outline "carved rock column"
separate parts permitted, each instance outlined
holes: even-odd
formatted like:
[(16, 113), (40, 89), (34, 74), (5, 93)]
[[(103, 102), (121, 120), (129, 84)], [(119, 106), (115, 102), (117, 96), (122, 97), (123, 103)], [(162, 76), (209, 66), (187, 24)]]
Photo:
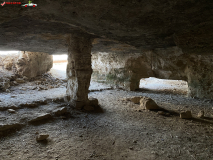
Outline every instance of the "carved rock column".
[(67, 80), (66, 101), (70, 103), (71, 105), (77, 107), (75, 108), (81, 109), (83, 106), (88, 105), (89, 102), (88, 97), (90, 81), (92, 72), (91, 63), (91, 54), (92, 42), (90, 38), (86, 36), (71, 35), (70, 38), (68, 46), (68, 55), (67, 76)]

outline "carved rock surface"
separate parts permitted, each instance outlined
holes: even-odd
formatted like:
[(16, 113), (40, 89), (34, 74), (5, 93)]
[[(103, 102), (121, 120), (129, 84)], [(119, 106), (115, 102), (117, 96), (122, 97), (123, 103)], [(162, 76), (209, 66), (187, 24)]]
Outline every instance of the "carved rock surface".
[(46, 53), (34, 52), (28, 52), (24, 51), (26, 52), (20, 52), (19, 57), (16, 64), (18, 74), (25, 76), (29, 78), (35, 77), (44, 73), (45, 73), (51, 69), (53, 65), (53, 57), (50, 55)]

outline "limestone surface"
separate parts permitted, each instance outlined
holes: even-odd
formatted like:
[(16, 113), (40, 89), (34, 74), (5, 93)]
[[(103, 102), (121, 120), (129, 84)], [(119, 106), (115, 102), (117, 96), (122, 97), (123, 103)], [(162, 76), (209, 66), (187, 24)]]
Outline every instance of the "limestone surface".
[(53, 64), (53, 57), (50, 55), (46, 53), (34, 52), (30, 52), (22, 51), (24, 52), (20, 52), (19, 57), (16, 64), (17, 71), (19, 75), (25, 76), (29, 78), (35, 77), (42, 74), (47, 72), (52, 68)]

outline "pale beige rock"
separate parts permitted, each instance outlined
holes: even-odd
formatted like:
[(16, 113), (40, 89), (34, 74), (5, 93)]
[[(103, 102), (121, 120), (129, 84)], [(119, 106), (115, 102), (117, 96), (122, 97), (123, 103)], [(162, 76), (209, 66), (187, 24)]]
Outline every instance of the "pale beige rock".
[(17, 61), (16, 66), (18, 74), (24, 76), (28, 78), (37, 77), (35, 76), (41, 75), (44, 73), (45, 73), (51, 69), (53, 65), (53, 57), (47, 53), (37, 52), (30, 52), (24, 51), (19, 53), (19, 57)]
[(14, 129), (21, 128), (22, 124), (18, 123), (6, 124), (4, 124), (0, 123), (0, 131), (5, 131), (10, 129)]
[(199, 119), (200, 118), (204, 118), (204, 111), (200, 111), (198, 114)]
[(155, 102), (155, 101), (150, 98), (146, 97), (142, 97), (140, 100), (140, 108), (143, 109), (152, 110), (156, 110), (161, 109)]
[(131, 100), (133, 103), (138, 104), (140, 103), (140, 99), (143, 97), (132, 97)]
[(8, 109), (8, 112), (11, 113), (15, 113), (16, 111), (12, 109)]
[(47, 113), (45, 113), (41, 114), (35, 115), (37, 116), (29, 121), (31, 124), (31, 122), (35, 122), (46, 119), (50, 119), (52, 117), (51, 114)]
[(38, 141), (42, 141), (47, 139), (49, 136), (48, 134), (38, 134), (40, 135), (36, 136), (36, 140)]
[(165, 112), (161, 111), (158, 111), (157, 114), (161, 115), (165, 115)]
[(53, 111), (54, 115), (59, 116), (64, 114), (67, 113), (67, 108), (66, 107), (62, 107), (62, 108), (57, 109)]
[(25, 80), (21, 78), (17, 78), (16, 81), (18, 83), (25, 83)]
[(184, 111), (186, 112), (181, 112), (180, 114), (180, 118), (184, 119), (188, 119), (192, 118), (192, 116), (191, 111)]

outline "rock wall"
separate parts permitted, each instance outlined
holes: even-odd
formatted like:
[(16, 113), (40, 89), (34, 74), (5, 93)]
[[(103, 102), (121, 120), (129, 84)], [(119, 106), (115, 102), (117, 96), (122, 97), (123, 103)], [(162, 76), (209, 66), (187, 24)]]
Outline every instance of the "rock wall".
[(19, 56), (18, 53), (12, 53), (14, 54), (9, 53), (7, 54), (0, 55), (0, 70), (4, 70), (5, 69), (9, 71), (10, 71), (14, 68), (13, 67)]
[(45, 73), (51, 69), (53, 64), (53, 57), (50, 55), (46, 53), (34, 52), (20, 52), (16, 54), (11, 54), (1, 55), (0, 58), (0, 90), (7, 91), (8, 88), (12, 85), (11, 81), (15, 80), (18, 77), (26, 77), (29, 79)]
[(121, 53), (117, 54), (115, 53), (97, 52), (92, 54), (92, 66), (93, 70), (92, 79), (97, 81), (99, 82), (110, 83), (112, 86), (119, 87), (129, 90), (134, 90), (138, 88), (139, 86), (139, 82), (141, 78), (147, 78), (151, 76), (153, 76), (150, 63), (147, 62), (146, 57), (142, 56), (144, 55), (140, 53)]
[(122, 88), (130, 90), (134, 90), (138, 88), (140, 79), (143, 78), (154, 77), (163, 79), (184, 80), (188, 82), (188, 96), (193, 97), (213, 99), (213, 84), (212, 86), (213, 77), (212, 75), (213, 69), (212, 65), (213, 61), (213, 56), (209, 55), (202, 55), (192, 54), (188, 55), (183, 53), (181, 49), (177, 47), (171, 47), (169, 48), (161, 49), (157, 49), (145, 52), (143, 54), (139, 53), (124, 54), (102, 53), (94, 53), (92, 56), (92, 60), (93, 68), (94, 72), (92, 77), (94, 81), (95, 80), (107, 83), (110, 83), (114, 86), (122, 87)]
[(53, 64), (53, 56), (48, 54), (49, 53), (34, 52), (30, 52), (24, 51), (19, 53), (19, 57), (16, 63), (17, 73), (20, 75), (25, 76), (29, 78), (32, 78), (47, 72), (52, 68)]

